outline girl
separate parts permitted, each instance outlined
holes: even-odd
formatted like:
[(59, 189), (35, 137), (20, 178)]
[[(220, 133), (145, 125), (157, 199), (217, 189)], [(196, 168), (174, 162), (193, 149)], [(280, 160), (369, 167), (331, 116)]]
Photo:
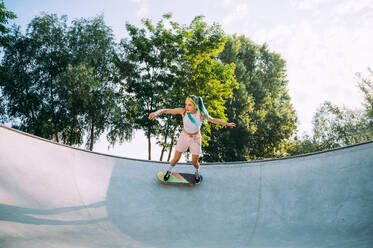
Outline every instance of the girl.
[(180, 159), (183, 152), (187, 151), (188, 147), (192, 155), (192, 163), (195, 168), (195, 172), (196, 184), (200, 183), (202, 178), (199, 174), (200, 165), (198, 161), (199, 157), (202, 153), (201, 144), (201, 135), (200, 130), (202, 122), (208, 121), (212, 123), (224, 125), (232, 128), (236, 126), (236, 123), (231, 123), (225, 122), (219, 119), (213, 118), (209, 115), (204, 105), (201, 97), (191, 96), (187, 96), (185, 103), (185, 108), (165, 109), (161, 109), (155, 112), (149, 114), (149, 119), (154, 120), (158, 114), (178, 114), (182, 115), (183, 121), (183, 130), (179, 137), (175, 150), (175, 153), (169, 168), (164, 176), (164, 180), (167, 181), (170, 175), (173, 168)]

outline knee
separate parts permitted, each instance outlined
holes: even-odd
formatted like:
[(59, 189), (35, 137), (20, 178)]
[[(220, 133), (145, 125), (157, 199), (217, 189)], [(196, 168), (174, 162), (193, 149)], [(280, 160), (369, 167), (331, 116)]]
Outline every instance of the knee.
[(174, 166), (180, 159), (181, 158), (174, 157), (171, 161), (171, 165)]

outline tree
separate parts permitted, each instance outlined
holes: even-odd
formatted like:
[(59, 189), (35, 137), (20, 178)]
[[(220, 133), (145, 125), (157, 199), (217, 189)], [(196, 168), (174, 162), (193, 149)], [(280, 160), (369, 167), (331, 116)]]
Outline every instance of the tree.
[[(118, 138), (113, 138), (112, 131), (114, 126), (119, 125), (118, 116), (123, 114), (122, 96), (118, 90), (119, 80), (113, 61), (115, 56), (115, 43), (111, 29), (105, 25), (102, 15), (88, 20), (82, 19), (73, 21), (72, 26), (68, 27), (66, 15), (59, 18), (54, 14), (45, 14), (33, 19), (29, 25), (24, 36), (17, 27), (12, 30), (12, 42), (5, 48), (2, 65), (8, 76), (1, 83), (3, 94), (8, 103), (7, 112), (13, 121), (19, 122), (19, 128), (25, 131), (42, 137), (71, 145), (79, 145), (83, 143), (84, 135), (88, 137), (85, 145), (92, 151), (95, 140), (106, 130), (111, 130), (107, 137), (114, 143)], [(129, 138), (132, 130), (127, 125), (123, 125), (121, 129), (115, 131), (119, 138)]]
[(144, 28), (138, 28), (135, 26), (127, 23), (126, 28), (129, 34), (129, 38), (121, 40), (120, 47), (120, 53), (117, 59), (117, 65), (124, 81), (123, 92), (126, 92), (127, 104), (131, 109), (133, 115), (134, 129), (143, 129), (148, 140), (148, 159), (151, 160), (151, 136), (159, 134), (159, 123), (148, 120), (148, 115), (153, 110), (162, 107), (170, 90), (172, 82), (172, 76), (169, 72), (170, 62), (172, 58), (173, 37), (164, 27), (163, 20), (159, 21), (155, 28), (150, 20), (143, 20)]
[(327, 101), (326, 100), (316, 113), (313, 120), (313, 141), (320, 146), (321, 150), (330, 149), (343, 146), (357, 143), (371, 139), (373, 136), (373, 132), (369, 131), (368, 120), (364, 114), (364, 112), (360, 110), (351, 110), (345, 107), (340, 108)]
[[(89, 134), (86, 145), (91, 151), (95, 142), (105, 130), (111, 130), (108, 135), (109, 140), (113, 145), (117, 139), (113, 134), (113, 132), (120, 136), (119, 140), (122, 141), (124, 136), (127, 139), (131, 137), (132, 130), (125, 119), (120, 121), (117, 116), (122, 116), (124, 109), (122, 102), (122, 96), (118, 89), (120, 84), (117, 69), (114, 63), (116, 46), (111, 28), (105, 25), (103, 15), (90, 19), (81, 19), (71, 22), (73, 24), (68, 33), (69, 41), (69, 50), (71, 54), (71, 68), (73, 72), (67, 70), (67, 76), (73, 76), (73, 80), (67, 81), (72, 83), (75, 91), (71, 93), (73, 97), (77, 92), (76, 102), (71, 102), (72, 106), (71, 113), (78, 107), (81, 111), (68, 119), (72, 119), (79, 117), (82, 121), (77, 123), (81, 123), (80, 128), (84, 133)], [(76, 81), (74, 77), (80, 77)]]
[(14, 12), (8, 11), (7, 10), (5, 6), (4, 1), (2, 0), (0, 3), (0, 46), (4, 46), (9, 41), (9, 37), (7, 35), (9, 31), (9, 29), (6, 25), (10, 19), (11, 20), (17, 18), (16, 14)]
[(291, 155), (301, 154), (340, 147), (366, 141), (373, 139), (373, 71), (368, 67), (368, 76), (364, 77), (361, 73), (356, 73), (358, 85), (364, 96), (364, 103), (365, 109), (358, 109), (354, 110), (344, 107), (337, 106), (328, 101), (323, 103), (314, 115), (313, 120), (313, 128), (311, 136), (307, 135), (300, 139), (296, 137), (293, 142), (289, 145), (288, 153)]
[(371, 121), (363, 110), (352, 110), (345, 107), (339, 107), (327, 101), (322, 104), (313, 117), (313, 125), (312, 136), (306, 136), (299, 140), (296, 139), (292, 146), (288, 151), (290, 155), (294, 155), (317, 151), (326, 150), (371, 140), (373, 137), (373, 130), (371, 127)]
[(298, 136), (295, 136), (293, 140), (289, 140), (288, 143), (287, 154), (290, 155), (296, 155), (309, 153), (316, 152), (322, 150), (322, 147), (314, 141), (312, 136), (306, 134), (301, 137), (300, 139)]
[[(233, 89), (237, 88), (238, 84), (234, 73), (236, 65), (232, 62), (225, 63), (219, 59), (219, 55), (223, 50), (227, 40), (225, 34), (220, 25), (215, 23), (210, 26), (203, 20), (204, 16), (197, 16), (192, 21), (190, 25), (184, 27), (176, 26), (178, 33), (183, 34), (184, 40), (180, 45), (181, 55), (178, 62), (180, 70), (178, 71), (179, 81), (179, 94), (182, 106), (187, 95), (197, 95), (202, 97), (205, 103), (207, 109), (210, 115), (223, 120), (227, 120), (225, 102), (233, 96)], [(203, 142), (204, 147), (208, 146), (212, 130), (218, 130), (222, 126), (213, 125), (207, 122), (202, 130)]]
[[(175, 22), (170, 21), (171, 15), (167, 14), (154, 27), (150, 20), (143, 20), (144, 28), (138, 28), (130, 24), (126, 25), (130, 38), (121, 41), (122, 52), (118, 65), (126, 82), (125, 90), (134, 104), (136, 115), (136, 128), (144, 130), (148, 140), (148, 158), (151, 159), (151, 151), (150, 140), (152, 135), (158, 138), (158, 144), (163, 145), (162, 159), (165, 148), (170, 148), (169, 156), (176, 135), (181, 131), (180, 126), (181, 120), (169, 115), (162, 116), (155, 121), (149, 121), (148, 114), (160, 108), (173, 108), (183, 106), (185, 97), (190, 94), (203, 96), (206, 101), (208, 111), (215, 116), (224, 118), (224, 104), (226, 99), (232, 95), (232, 90), (236, 84), (234, 77), (234, 64), (226, 65), (220, 62), (217, 57), (224, 46), (225, 37), (219, 25), (208, 26), (200, 17), (196, 17), (189, 26), (183, 26)], [(170, 28), (165, 28), (164, 21), (170, 22)], [(207, 126), (206, 131), (210, 131), (210, 126)]]
[[(6, 25), (10, 19), (11, 20), (17, 18), (17, 17), (14, 12), (8, 11), (7, 11), (3, 0), (0, 3), (0, 47), (6, 46), (6, 45), (9, 41), (9, 35), (8, 37), (9, 29)], [(3, 95), (1, 87), (0, 88), (0, 124), (1, 122), (5, 122), (7, 121), (6, 108), (7, 104), (3, 98), (2, 95)], [(0, 67), (0, 81), (6, 80), (6, 79), (8, 75), (4, 72), (3, 68)]]
[(3, 69), (7, 76), (5, 81), (1, 81), (4, 98), (7, 100), (7, 112), (10, 117), (20, 123), (19, 126), (21, 130), (49, 139), (54, 139), (58, 142), (59, 140), (58, 133), (63, 125), (65, 119), (64, 112), (60, 110), (57, 88), (55, 84), (54, 78), (66, 68), (68, 61), (68, 55), (66, 47), (66, 17), (59, 18), (55, 15), (47, 15), (34, 18), (28, 26), (25, 36), (20, 32), (18, 27), (14, 27), (11, 34), (12, 38), (8, 45), (5, 49), (2, 64)]
[(366, 109), (366, 112), (365, 110), (367, 116), (370, 120), (370, 125), (373, 130), (373, 69), (369, 68), (368, 69), (368, 75), (369, 76), (365, 77), (360, 73), (356, 74), (358, 82), (358, 86), (359, 88), (362, 92), (364, 96), (364, 105)]
[(237, 128), (217, 130), (212, 133), (210, 145), (204, 149), (205, 155), (203, 158), (206, 161), (233, 161), (284, 156), (286, 149), (287, 140), (291, 137), (296, 128), (296, 116), (295, 111), (290, 101), (290, 97), (287, 91), (287, 84), (286, 77), (285, 62), (278, 54), (269, 51), (266, 45), (259, 46), (244, 36), (233, 36), (228, 38), (224, 51), (220, 54), (220, 58), (224, 63), (236, 63), (235, 75), (239, 84), (239, 88), (235, 90), (233, 98), (229, 99), (225, 105), (229, 119), (237, 121)]

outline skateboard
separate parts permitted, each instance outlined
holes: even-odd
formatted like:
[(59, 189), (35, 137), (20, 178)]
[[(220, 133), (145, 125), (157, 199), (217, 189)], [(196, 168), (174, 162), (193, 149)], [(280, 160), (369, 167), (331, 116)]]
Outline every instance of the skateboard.
[[(196, 184), (195, 180), (195, 176), (194, 174), (184, 173), (180, 173), (172, 172), (168, 180), (166, 181), (163, 179), (166, 172), (159, 172), (157, 173), (157, 177), (162, 183), (169, 184), (186, 184), (192, 186)], [(201, 179), (200, 183), (202, 182), (203, 178), (200, 174)]]

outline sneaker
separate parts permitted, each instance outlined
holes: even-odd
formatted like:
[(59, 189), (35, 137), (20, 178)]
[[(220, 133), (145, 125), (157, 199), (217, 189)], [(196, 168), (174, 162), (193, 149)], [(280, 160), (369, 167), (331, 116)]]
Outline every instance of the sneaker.
[(169, 178), (171, 174), (171, 172), (169, 169), (164, 176), (163, 180), (164, 178), (164, 181), (168, 181)]
[(203, 178), (202, 176), (197, 173), (195, 175), (195, 183), (198, 184), (202, 182)]

